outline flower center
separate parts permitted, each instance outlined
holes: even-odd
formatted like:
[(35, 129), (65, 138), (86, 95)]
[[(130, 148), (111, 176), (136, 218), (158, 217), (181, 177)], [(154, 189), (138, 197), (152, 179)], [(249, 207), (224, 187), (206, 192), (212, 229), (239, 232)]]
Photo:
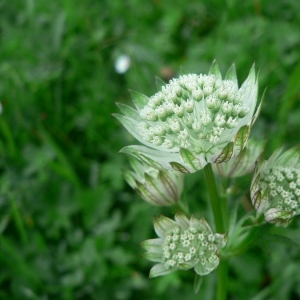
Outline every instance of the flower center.
[(267, 192), (269, 196), (268, 199), (270, 209), (271, 208), (277, 208), (287, 212), (296, 211), (299, 209), (300, 195), (300, 171), (295, 168), (289, 167), (280, 167), (274, 167), (266, 171), (261, 178), (259, 183), (260, 187), (263, 192)]
[(187, 230), (183, 230), (179, 227), (169, 231), (165, 238), (163, 249), (163, 259), (166, 267), (171, 268), (175, 267), (181, 269), (187, 269), (193, 267), (200, 262), (206, 270), (213, 270), (219, 261), (217, 254), (217, 248), (218, 236), (202, 230), (191, 227)]
[(243, 104), (242, 96), (235, 83), (229, 80), (216, 80), (214, 75), (204, 75), (188, 74), (172, 80), (157, 93), (149, 99), (148, 104), (139, 111), (140, 117), (144, 120), (139, 123), (138, 127), (144, 140), (162, 148), (178, 150), (178, 148), (187, 148), (198, 153), (207, 151), (213, 146), (222, 142), (225, 131), (231, 137), (235, 134), (239, 120), (247, 115), (249, 111), (249, 107)]

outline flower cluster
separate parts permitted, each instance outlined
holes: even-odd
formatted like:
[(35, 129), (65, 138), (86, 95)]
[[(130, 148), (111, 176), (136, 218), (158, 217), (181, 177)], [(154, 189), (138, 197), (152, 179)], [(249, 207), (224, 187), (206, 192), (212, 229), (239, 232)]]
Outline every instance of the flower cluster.
[(172, 205), (178, 202), (183, 191), (184, 181), (183, 174), (174, 170), (158, 170), (140, 162), (136, 158), (131, 157), (130, 161), (133, 171), (129, 170), (124, 171), (124, 178), (132, 188), (136, 190), (141, 197), (147, 202), (152, 205), (161, 206), (167, 206)]
[(131, 92), (137, 111), (125, 105), (119, 105), (123, 115), (115, 115), (131, 134), (147, 147), (139, 146), (124, 147), (123, 152), (136, 156), (143, 160), (147, 160), (147, 163), (157, 162), (160, 168), (173, 168), (185, 172), (194, 172), (202, 168), (208, 163), (219, 163), (225, 161), (238, 154), (244, 147), (256, 116), (254, 116), (257, 99), (257, 82), (253, 66), (248, 77), (239, 90), (234, 67), (229, 70), (223, 81), (217, 64), (213, 64), (209, 75), (197, 74), (184, 75), (170, 81), (168, 85), (163, 85), (156, 95), (149, 98), (137, 92)]
[(257, 211), (264, 214), (266, 221), (278, 225), (287, 226), (295, 215), (300, 213), (300, 158), (299, 154), (300, 145), (293, 148), (280, 155), (282, 148), (275, 151), (268, 161), (263, 161), (258, 164), (254, 174), (251, 186), (251, 196), (252, 202)]
[(145, 258), (158, 263), (150, 270), (150, 277), (154, 277), (166, 274), (178, 270), (187, 270), (193, 268), (198, 275), (205, 275), (211, 272), (218, 266), (219, 262), (218, 250), (225, 246), (226, 242), (223, 234), (214, 234), (208, 224), (204, 219), (197, 220), (193, 215), (190, 220), (182, 214), (175, 214), (175, 221), (163, 216), (154, 219), (154, 227), (159, 238), (144, 241), (141, 245), (147, 251), (144, 255)]

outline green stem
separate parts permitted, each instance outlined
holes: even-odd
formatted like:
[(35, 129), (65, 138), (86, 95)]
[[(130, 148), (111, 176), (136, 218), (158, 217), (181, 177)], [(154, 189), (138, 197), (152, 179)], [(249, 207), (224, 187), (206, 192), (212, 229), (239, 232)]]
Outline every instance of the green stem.
[(219, 233), (225, 233), (224, 219), (223, 217), (221, 200), (220, 199), (217, 189), (214, 175), (210, 164), (207, 164), (204, 169), (205, 176), (210, 198), (210, 202), (212, 207), (214, 218), (216, 230)]
[(228, 277), (228, 261), (226, 260), (221, 260), (217, 270), (218, 270), (217, 277), (218, 275), (218, 279), (217, 298), (215, 299), (220, 300), (225, 300), (227, 299), (227, 295)]
[[(225, 233), (224, 214), (226, 211), (223, 206), (221, 200), (222, 200), (219, 196), (214, 175), (210, 164), (207, 164), (204, 170), (206, 181), (208, 188), (211, 206), (213, 211), (215, 225), (217, 233)], [(228, 269), (228, 262), (225, 260), (221, 260), (217, 270), (218, 270), (218, 277), (217, 300), (226, 300), (227, 296), (227, 291)]]

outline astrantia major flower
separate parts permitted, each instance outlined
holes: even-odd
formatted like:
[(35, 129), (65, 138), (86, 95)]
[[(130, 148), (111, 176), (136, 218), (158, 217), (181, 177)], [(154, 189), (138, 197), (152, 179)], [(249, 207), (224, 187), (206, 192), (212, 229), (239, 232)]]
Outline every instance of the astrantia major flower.
[(255, 71), (253, 66), (246, 80), (239, 89), (234, 66), (230, 68), (223, 81), (218, 65), (214, 62), (208, 75), (194, 74), (184, 75), (172, 80), (166, 85), (159, 84), (161, 88), (156, 94), (149, 98), (137, 92), (132, 92), (132, 96), (136, 110), (123, 104), (118, 104), (123, 115), (115, 115), (128, 131), (145, 146), (138, 145), (125, 147), (121, 151), (139, 158), (157, 168), (175, 169), (184, 172), (194, 172), (202, 168), (208, 163), (218, 163), (226, 161), (240, 153), (246, 144), (251, 128), (258, 114), (259, 109), (256, 110), (258, 86)]
[(276, 150), (268, 161), (262, 160), (257, 166), (252, 180), (251, 189), (251, 199), (255, 208), (259, 213), (263, 213), (266, 221), (277, 225), (278, 226), (287, 226), (295, 215), (300, 214), (300, 145), (292, 148), (280, 155), (282, 148)]
[(150, 277), (154, 277), (167, 274), (179, 270), (187, 270), (193, 268), (197, 274), (202, 275), (210, 274), (219, 264), (219, 249), (225, 247), (226, 241), (223, 234), (214, 234), (207, 222), (203, 219), (198, 220), (193, 216), (189, 219), (181, 214), (175, 214), (175, 221), (164, 216), (158, 218), (154, 217), (154, 228), (159, 238), (144, 241), (141, 245), (147, 252), (144, 255), (144, 257), (154, 262), (159, 262), (150, 270)]
[(141, 197), (147, 202), (152, 205), (161, 206), (167, 206), (175, 204), (179, 201), (181, 195), (183, 190), (184, 182), (183, 174), (177, 171), (173, 170), (158, 170), (139, 161), (131, 156), (130, 161), (133, 171), (129, 170), (124, 170), (124, 175), (125, 179), (132, 188), (136, 190)]

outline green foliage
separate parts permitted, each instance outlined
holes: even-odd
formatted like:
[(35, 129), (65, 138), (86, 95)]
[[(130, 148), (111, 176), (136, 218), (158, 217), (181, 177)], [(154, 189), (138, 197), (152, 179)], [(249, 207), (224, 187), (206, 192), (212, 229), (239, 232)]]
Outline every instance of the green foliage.
[[(141, 241), (154, 237), (151, 216), (169, 212), (148, 206), (124, 183), (121, 169), (128, 166), (125, 154), (116, 154), (124, 146), (134, 141), (111, 114), (117, 111), (116, 103), (131, 104), (129, 89), (140, 91), (149, 96), (155, 92), (155, 75), (166, 81), (181, 73), (181, 67), (186, 72), (207, 73), (213, 60), (217, 60), (222, 73), (235, 62), (239, 83), (243, 82), (254, 61), (259, 72), (260, 96), (263, 87), (268, 86), (262, 111), (252, 131), (255, 138), (268, 138), (267, 153), (279, 145), (293, 146), (299, 142), (300, 87), (299, 83), (300, 57), (300, 4), (299, 0), (275, 1), (182, 1), (120, 1), (81, 0), (75, 1), (0, 0), (0, 101), (4, 109), (0, 119), (0, 298), (12, 300), (58, 299), (62, 300), (97, 299), (143, 299), (147, 300), (168, 299), (214, 299), (215, 274), (204, 279), (199, 294), (195, 296), (193, 288), (193, 276), (189, 272), (175, 273), (162, 278), (148, 280), (148, 271), (151, 264), (139, 258)], [(232, 259), (229, 290), (230, 299), (291, 299), (300, 297), (299, 280), (299, 252), (297, 248), (265, 240), (269, 247), (248, 249), (243, 255)], [(196, 215), (206, 211), (205, 197), (207, 192), (200, 174), (187, 175), (185, 197)], [(131, 68), (124, 74), (117, 74), (114, 68), (115, 60), (122, 53), (131, 57)], [(232, 192), (231, 207), (239, 200), (235, 187), (242, 186), (249, 188), (242, 177), (241, 182), (231, 181)], [(298, 241), (300, 221), (297, 217), (287, 230), (290, 237)], [(244, 210), (249, 209), (249, 199), (243, 198)], [(276, 229), (273, 234), (280, 235), (280, 229)]]

